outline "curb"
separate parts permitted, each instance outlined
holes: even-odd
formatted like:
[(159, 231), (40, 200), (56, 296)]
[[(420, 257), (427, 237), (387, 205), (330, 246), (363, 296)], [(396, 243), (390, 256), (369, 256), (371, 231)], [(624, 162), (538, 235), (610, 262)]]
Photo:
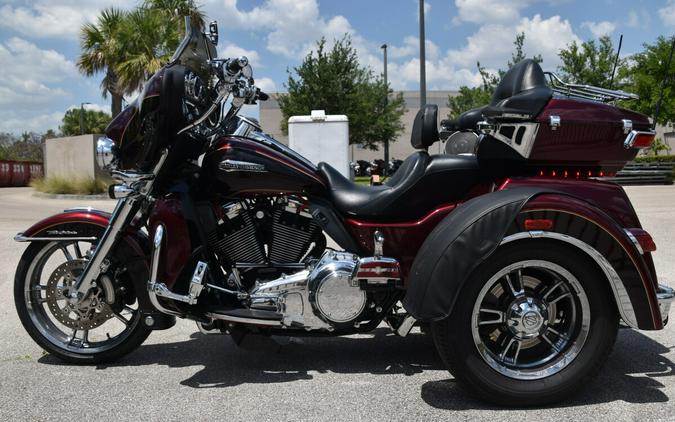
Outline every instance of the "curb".
[(80, 195), (76, 194), (53, 194), (34, 191), (32, 196), (40, 198), (51, 199), (76, 200), (111, 200), (107, 194)]

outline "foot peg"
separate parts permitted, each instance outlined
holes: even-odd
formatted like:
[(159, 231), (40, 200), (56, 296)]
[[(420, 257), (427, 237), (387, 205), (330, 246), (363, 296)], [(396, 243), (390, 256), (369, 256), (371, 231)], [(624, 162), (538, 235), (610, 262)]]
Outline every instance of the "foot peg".
[(188, 295), (182, 295), (174, 293), (163, 283), (151, 281), (148, 285), (148, 289), (157, 296), (166, 298), (186, 303), (192, 305), (196, 304), (203, 288), (203, 279), (208, 267), (208, 266), (205, 262), (199, 261), (196, 267), (191, 280)]

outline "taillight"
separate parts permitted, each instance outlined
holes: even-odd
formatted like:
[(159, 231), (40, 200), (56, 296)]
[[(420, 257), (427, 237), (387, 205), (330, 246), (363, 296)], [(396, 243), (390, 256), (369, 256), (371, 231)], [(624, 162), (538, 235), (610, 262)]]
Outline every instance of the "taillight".
[(549, 219), (526, 219), (524, 222), (524, 226), (525, 230), (529, 231), (540, 230), (550, 230), (553, 226), (553, 221)]
[(628, 149), (631, 148), (648, 148), (654, 140), (655, 136), (655, 131), (651, 130), (646, 131), (642, 131), (632, 130), (627, 136), (624, 142), (624, 147)]
[(628, 228), (624, 230), (628, 236), (635, 245), (638, 250), (641, 254), (648, 252), (653, 252), (657, 250), (656, 245), (653, 239), (650, 234), (646, 231), (642, 229), (638, 228)]

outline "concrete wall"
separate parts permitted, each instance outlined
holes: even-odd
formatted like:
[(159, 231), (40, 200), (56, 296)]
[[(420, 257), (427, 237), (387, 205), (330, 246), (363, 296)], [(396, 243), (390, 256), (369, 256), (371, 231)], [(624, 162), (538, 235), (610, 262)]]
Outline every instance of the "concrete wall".
[(96, 170), (95, 151), (96, 141), (101, 135), (88, 134), (79, 136), (67, 137), (50, 139), (45, 142), (45, 154), (44, 161), (46, 177), (58, 176), (63, 177), (83, 177), (94, 178), (96, 175)]
[[(390, 143), (390, 159), (406, 159), (414, 150), (410, 144), (413, 120), (420, 106), (419, 91), (404, 91), (403, 94), (407, 110), (403, 116), (404, 130), (397, 138)], [(281, 132), (280, 123), (283, 118), (279, 105), (275, 98), (277, 94), (272, 94), (268, 101), (260, 102), (260, 122), (264, 131), (283, 143), (288, 144), (288, 138)], [(457, 95), (457, 91), (427, 91), (427, 104), (437, 104), (439, 108), (439, 120), (447, 118), (448, 113), (447, 100), (450, 95)], [(372, 160), (376, 158), (383, 158), (384, 153), (382, 147), (377, 151), (368, 150), (356, 145), (350, 145), (350, 161), (361, 160)], [(442, 147), (441, 143), (436, 143), (430, 149), (430, 153), (440, 153)]]

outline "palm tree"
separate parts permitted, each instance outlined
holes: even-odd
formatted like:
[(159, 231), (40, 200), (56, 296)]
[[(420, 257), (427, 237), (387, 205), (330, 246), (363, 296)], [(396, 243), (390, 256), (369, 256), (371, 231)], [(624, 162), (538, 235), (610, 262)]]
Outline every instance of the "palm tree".
[(80, 71), (87, 76), (92, 76), (100, 72), (106, 72), (101, 84), (103, 98), (110, 94), (112, 98), (111, 113), (114, 118), (121, 111), (122, 101), (124, 92), (119, 87), (116, 67), (124, 58), (125, 50), (119, 41), (119, 34), (122, 28), (126, 13), (118, 8), (108, 8), (103, 10), (95, 23), (87, 23), (82, 27), (80, 36), (81, 52), (77, 65)]
[(127, 14), (124, 24), (124, 29), (120, 34), (120, 39), (125, 47), (127, 53), (123, 60), (116, 65), (120, 88), (126, 92), (134, 92), (141, 88), (147, 79), (160, 69), (170, 59), (184, 35), (183, 16), (189, 16), (203, 28), (204, 15), (192, 0), (146, 0), (140, 7)]

